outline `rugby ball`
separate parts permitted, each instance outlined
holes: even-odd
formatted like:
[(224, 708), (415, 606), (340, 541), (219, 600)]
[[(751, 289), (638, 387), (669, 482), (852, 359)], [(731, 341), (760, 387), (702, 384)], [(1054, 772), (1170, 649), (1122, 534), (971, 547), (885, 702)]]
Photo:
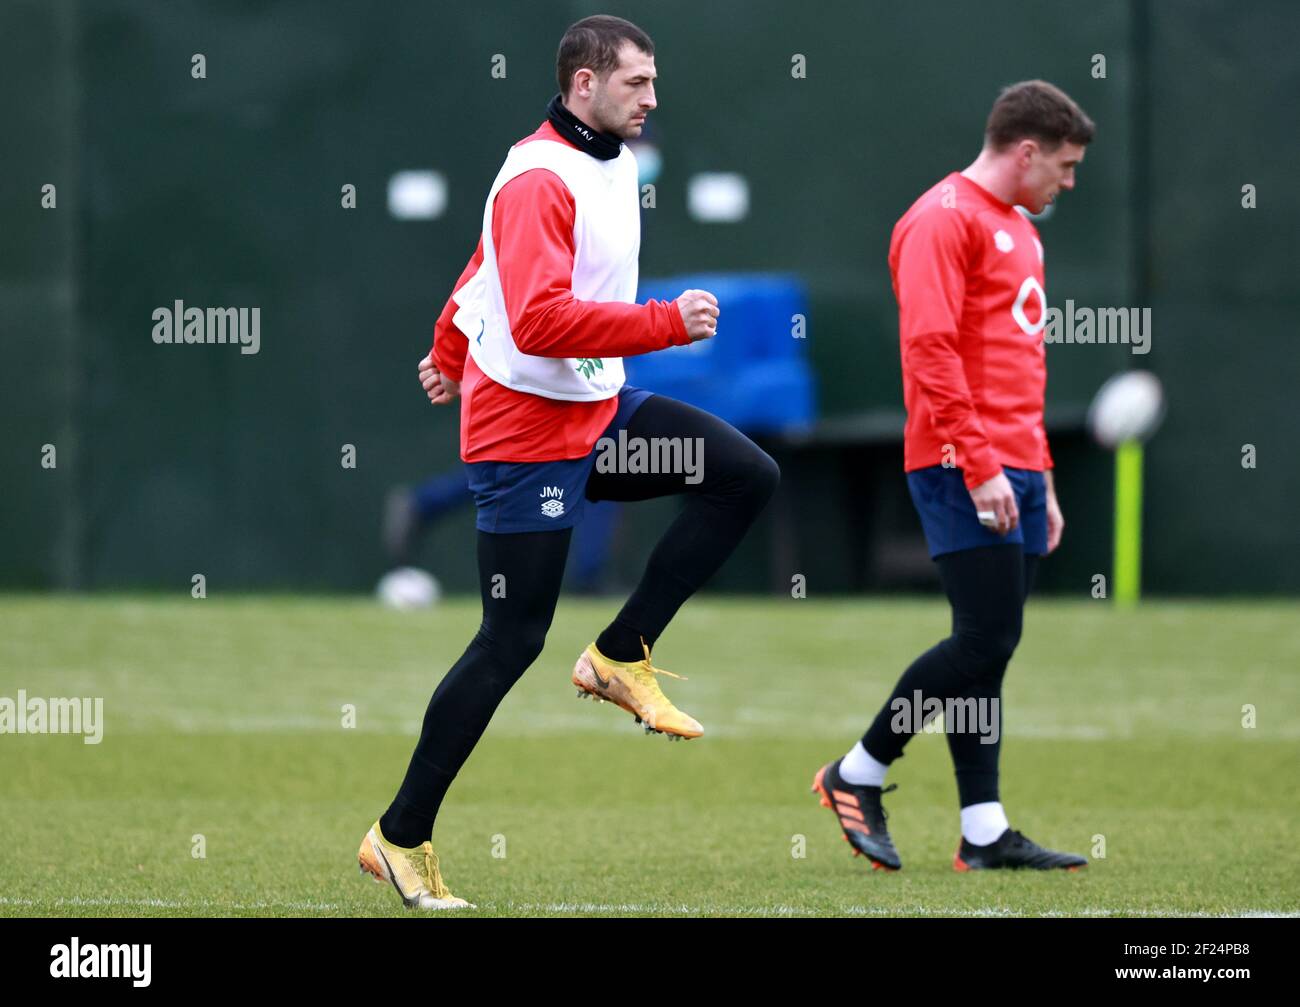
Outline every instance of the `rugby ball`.
[(390, 571), (381, 578), (376, 589), (376, 597), (387, 607), (399, 610), (408, 610), (431, 607), (440, 600), (442, 591), (439, 582), (426, 571), (412, 567), (402, 567)]
[(1087, 426), (1094, 439), (1105, 448), (1112, 449), (1127, 441), (1148, 439), (1159, 426), (1164, 416), (1165, 402), (1161, 383), (1152, 372), (1140, 370), (1131, 370), (1113, 376), (1099, 389), (1092, 402), (1087, 415)]

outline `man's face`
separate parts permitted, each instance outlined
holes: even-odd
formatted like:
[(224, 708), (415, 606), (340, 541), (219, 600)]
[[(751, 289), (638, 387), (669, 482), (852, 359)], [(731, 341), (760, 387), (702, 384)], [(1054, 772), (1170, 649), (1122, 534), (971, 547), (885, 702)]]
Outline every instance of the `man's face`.
[(1018, 156), (1022, 171), (1019, 195), (1016, 202), (1036, 214), (1042, 212), (1061, 190), (1073, 190), (1075, 182), (1075, 169), (1083, 160), (1085, 147), (1065, 140), (1053, 150), (1045, 150), (1036, 140), (1028, 139), (1020, 142)]
[(604, 80), (595, 77), (592, 82), (591, 115), (594, 120), (591, 124), (600, 130), (626, 141), (641, 136), (646, 115), (657, 106), (654, 88), (656, 73), (653, 56), (642, 52), (632, 43), (625, 41), (620, 50), (620, 65)]

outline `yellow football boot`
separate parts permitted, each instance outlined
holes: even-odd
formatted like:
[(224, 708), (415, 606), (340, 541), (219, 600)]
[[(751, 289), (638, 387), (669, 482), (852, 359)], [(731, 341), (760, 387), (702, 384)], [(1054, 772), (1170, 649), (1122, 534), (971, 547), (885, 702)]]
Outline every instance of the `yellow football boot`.
[(416, 848), (403, 848), (395, 846), (383, 838), (378, 820), (363, 839), (358, 853), (359, 871), (372, 875), (376, 882), (390, 882), (401, 897), (406, 908), (437, 909), (476, 908), (466, 901), (453, 895), (442, 881), (436, 856), (429, 841)]
[(645, 659), (634, 662), (619, 662), (608, 659), (597, 649), (594, 642), (587, 647), (575, 665), (572, 681), (578, 687), (577, 698), (591, 697), (598, 700), (611, 702), (632, 714), (648, 733), (661, 733), (673, 740), (696, 738), (703, 734), (703, 728), (698, 721), (677, 709), (665, 696), (656, 679), (657, 674), (685, 680), (682, 676), (651, 666), (649, 646), (642, 640)]

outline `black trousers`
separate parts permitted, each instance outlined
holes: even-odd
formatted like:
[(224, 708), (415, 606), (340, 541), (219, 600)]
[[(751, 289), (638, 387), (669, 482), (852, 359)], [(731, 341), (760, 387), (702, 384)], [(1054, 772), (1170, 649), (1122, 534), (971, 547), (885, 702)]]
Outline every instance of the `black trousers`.
[(947, 718), (945, 722), (946, 737), (955, 770), (961, 806), (998, 800), (999, 764), (1002, 722), (1001, 691), (1005, 670), (1021, 637), (1024, 603), (1031, 589), (1039, 556), (1024, 554), (1019, 543), (962, 550), (936, 557), (941, 580), (952, 609), (952, 634), (918, 657), (904, 673), (861, 741), (870, 756), (887, 765), (901, 756), (918, 720), (911, 715), (918, 692), (922, 701), (974, 698), (987, 713), (988, 729), (976, 730), (981, 720), (967, 721), (959, 733)]
[[(400, 846), (413, 847), (428, 839), (447, 789), (474, 748), (504, 696), (542, 652), (560, 591), (572, 529), (508, 534), (476, 533), (483, 618), (465, 652), (438, 685), (426, 709), (421, 734), (399, 791), (380, 823), (386, 838)], [(726, 560), (775, 490), (780, 470), (772, 458), (739, 431), (703, 410), (661, 395), (651, 396), (635, 411), (626, 427), (629, 443), (636, 438), (698, 438), (703, 451), (698, 482), (688, 483), (683, 473), (592, 472), (585, 494), (589, 500), (636, 501), (683, 493), (684, 506), (651, 553), (640, 583), (597, 642), (603, 654), (619, 661), (642, 658), (640, 639), (652, 646), (678, 609)]]

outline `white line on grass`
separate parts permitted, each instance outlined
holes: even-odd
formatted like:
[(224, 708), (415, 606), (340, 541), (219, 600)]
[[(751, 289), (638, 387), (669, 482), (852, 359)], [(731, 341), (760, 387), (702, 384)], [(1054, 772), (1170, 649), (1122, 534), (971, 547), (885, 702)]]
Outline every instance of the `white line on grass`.
[[(1113, 909), (1090, 907), (1074, 912), (1047, 911), (1042, 913), (1020, 914), (1006, 908), (991, 906), (974, 909), (934, 907), (916, 905), (904, 907), (850, 906), (827, 912), (807, 907), (784, 905), (708, 905), (633, 903), (612, 904), (583, 902), (531, 903), (485, 903), (478, 903), (478, 908), (491, 912), (615, 914), (673, 914), (693, 917), (707, 914), (782, 917), (810, 915), (898, 917), (902, 912), (911, 915), (984, 918), (1001, 916), (1084, 917), (1228, 918), (1234, 917), (1295, 918), (1300, 913), (1249, 909), (1224, 914), (1163, 909)], [(0, 896), (0, 905), (48, 909), (100, 907), (238, 911), (277, 909), (304, 912), (340, 912), (346, 907), (330, 903), (261, 901), (250, 903), (230, 902), (212, 899), (102, 898), (71, 897), (43, 900)]]
[[(166, 729), (182, 734), (216, 733), (227, 734), (276, 734), (339, 731), (338, 718), (303, 715), (199, 715), (162, 714), (141, 716), (118, 724), (120, 733), (151, 733)], [(860, 733), (863, 718), (835, 721), (799, 722), (788, 719), (788, 715), (761, 717), (750, 711), (732, 711), (733, 720), (728, 721), (704, 715), (710, 724), (710, 737), (732, 739), (793, 738), (837, 738)], [(514, 719), (508, 715), (494, 720), (493, 725), (498, 733), (514, 737), (547, 737), (563, 735), (639, 735), (643, 732), (631, 720), (542, 713)], [(1022, 724), (1004, 728), (1004, 737), (1080, 742), (1106, 742), (1132, 739), (1154, 733), (1143, 728), (1112, 728), (1095, 725), (1054, 723), (1044, 725)], [(419, 735), (421, 721), (371, 716), (364, 723), (346, 733), (412, 737)], [(1239, 729), (1209, 730), (1199, 723), (1185, 727), (1162, 727), (1160, 734), (1215, 735), (1240, 734)], [(1300, 728), (1283, 727), (1269, 733), (1265, 740), (1279, 741), (1300, 739)]]

